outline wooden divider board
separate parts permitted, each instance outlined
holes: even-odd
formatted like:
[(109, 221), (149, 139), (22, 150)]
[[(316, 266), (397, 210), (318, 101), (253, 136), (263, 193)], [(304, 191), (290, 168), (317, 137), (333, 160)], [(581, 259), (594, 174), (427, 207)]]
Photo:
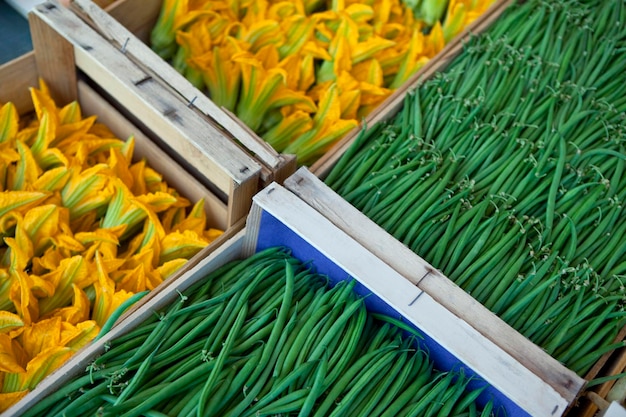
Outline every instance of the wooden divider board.
[[(190, 168), (198, 171), (202, 176), (201, 181), (207, 181), (227, 196), (228, 212), (227, 224), (231, 225), (246, 215), (251, 205), (251, 198), (259, 187), (260, 165), (220, 132), (211, 126), (189, 107), (183, 103), (165, 86), (130, 61), (122, 51), (116, 49), (69, 10), (59, 5), (58, 1), (48, 1), (35, 9), (29, 16), (34, 44), (45, 46), (35, 48), (38, 68), (50, 68), (44, 74), (47, 79), (76, 78), (76, 68), (82, 70), (86, 75), (114, 97), (122, 106), (158, 134), (163, 141), (160, 145), (172, 149)], [(70, 55), (73, 51), (74, 60), (58, 58), (58, 54)]]
[[(301, 168), (285, 182), (285, 187), (294, 193), (331, 222), (388, 264), (403, 277), (418, 287), (464, 322), (469, 323), (475, 331), (501, 349), (522, 367), (532, 373), (537, 380), (538, 396), (530, 395), (531, 382), (525, 380), (515, 373), (499, 375), (493, 375), (494, 380), (505, 379), (502, 383), (512, 388), (511, 398), (526, 409), (533, 408), (538, 416), (562, 415), (573, 402), (584, 385), (586, 381), (564, 366), (488, 310), (459, 287), (379, 226), (338, 195), (306, 168)], [(492, 361), (499, 360), (493, 356)]]
[(38, 72), (34, 53), (32, 51), (0, 66), (0, 105), (10, 101), (15, 105), (19, 114), (24, 114), (34, 110), (33, 105), (29, 94), (27, 94), (29, 87), (38, 86)]
[(183, 76), (154, 52), (147, 44), (149, 33), (161, 8), (162, 1), (150, 0), (146, 2), (132, 1), (116, 2), (106, 9), (106, 12), (91, 0), (72, 0), (71, 7), (80, 17), (91, 25), (106, 39), (117, 48), (124, 49), (126, 55), (151, 75), (159, 78), (176, 92), (184, 102), (190, 104), (207, 118), (207, 122), (216, 124), (216, 128), (222, 128), (247, 149), (263, 164), (269, 169), (262, 171), (262, 181), (265, 186), (274, 180), (280, 182), (293, 173), (296, 168), (296, 160), (294, 155), (280, 154), (230, 112), (211, 101), (206, 94), (194, 86)]

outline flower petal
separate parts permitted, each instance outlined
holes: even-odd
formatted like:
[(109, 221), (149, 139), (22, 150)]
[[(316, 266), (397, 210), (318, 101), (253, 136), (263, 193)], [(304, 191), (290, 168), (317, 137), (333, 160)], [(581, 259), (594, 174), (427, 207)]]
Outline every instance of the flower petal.
[(17, 315), (13, 313), (6, 311), (0, 311), (0, 334), (5, 334), (17, 328), (25, 326), (23, 320)]
[(48, 375), (68, 360), (74, 352), (69, 347), (54, 346), (41, 352), (29, 362), (26, 368), (26, 373), (20, 375), (23, 389), (33, 389)]
[(28, 394), (29, 390), (21, 390), (23, 391), (11, 392), (6, 392), (0, 393), (0, 412), (3, 412), (7, 410)]
[(19, 116), (16, 109), (15, 105), (10, 102), (3, 105), (0, 109), (0, 143), (5, 143), (14, 141), (19, 128)]
[(52, 348), (60, 346), (61, 339), (62, 321), (60, 317), (53, 317), (53, 318), (42, 320), (25, 327), (19, 339), (24, 350), (28, 358), (34, 358), (42, 352)]
[(189, 259), (203, 248), (207, 246), (208, 242), (203, 238), (194, 232), (189, 230), (182, 232), (173, 232), (167, 235), (162, 239), (161, 246), (161, 255), (159, 260), (159, 264), (162, 264), (171, 260), (182, 258)]

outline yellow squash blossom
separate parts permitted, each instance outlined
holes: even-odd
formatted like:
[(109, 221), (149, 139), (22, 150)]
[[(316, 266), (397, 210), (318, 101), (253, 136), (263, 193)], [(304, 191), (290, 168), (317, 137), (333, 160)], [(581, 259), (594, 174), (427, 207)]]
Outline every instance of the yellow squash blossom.
[(41, 82), (40, 89), (30, 89), (36, 116), (22, 123), (11, 103), (0, 106), (0, 277), (0, 411), (5, 410), (35, 387), (42, 379), (98, 335), (100, 327), (121, 303), (136, 292), (153, 289), (185, 263), (189, 257), (221, 234), (207, 226), (203, 200), (194, 205), (166, 183), (161, 175), (141, 160), (133, 162), (135, 139), (121, 140), (92, 116), (84, 118), (77, 102), (57, 108), (45, 84)]
[[(315, 161), (310, 150), (326, 149), (349, 131), (354, 121), (366, 116), (397, 88), (401, 86), (448, 42), (485, 10), (495, 0), (387, 0), (337, 0), (326, 2), (315, 0), (274, 1), (262, 0), (215, 0), (177, 1), (164, 1), (159, 21), (153, 30), (152, 47), (165, 58), (176, 56), (173, 65), (199, 87), (204, 84), (210, 98), (217, 104), (236, 114), (238, 118), (280, 152), (291, 152), (296, 154), (301, 165)], [(320, 112), (320, 93), (331, 83), (339, 83), (342, 113), (334, 123), (340, 134), (324, 135), (324, 140), (319, 141), (317, 133), (308, 133), (313, 127), (316, 112)], [(344, 72), (360, 82), (354, 89), (346, 87)]]
[(301, 159), (302, 163), (308, 163), (313, 159), (318, 157), (322, 154), (340, 137), (358, 125), (356, 120), (347, 120), (341, 119), (341, 105), (336, 84), (332, 84), (328, 90), (321, 95), (320, 102), (320, 106), (313, 121), (314, 124), (312, 129), (301, 136), (289, 145), (284, 151), (288, 153), (296, 149), (300, 150)]
[(4, 334), (8, 333), (13, 330), (20, 328), (24, 325), (24, 321), (16, 314), (5, 311), (0, 311), (0, 334)]
[(12, 103), (9, 102), (0, 107), (0, 143), (4, 143), (13, 141), (17, 134), (19, 127), (19, 116), (15, 107)]
[(107, 318), (111, 315), (116, 308), (133, 294), (124, 290), (117, 291), (115, 287), (115, 282), (109, 277), (108, 272), (104, 266), (100, 255), (96, 253), (96, 271), (97, 279), (94, 283), (95, 292), (96, 293), (92, 316), (98, 325), (101, 326), (105, 323)]

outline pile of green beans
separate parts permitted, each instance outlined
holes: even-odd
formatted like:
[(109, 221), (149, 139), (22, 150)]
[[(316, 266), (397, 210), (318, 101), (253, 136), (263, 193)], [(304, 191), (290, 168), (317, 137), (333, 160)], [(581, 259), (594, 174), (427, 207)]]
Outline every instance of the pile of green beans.
[(626, 5), (625, 1), (577, 0), (530, 0), (512, 4), (486, 31), (470, 37), (460, 54), (445, 68), (407, 93), (403, 106), (393, 118), (363, 130), (324, 181), (340, 195), (447, 276), (493, 312), (581, 376), (604, 354), (620, 344), (613, 341), (626, 322), (624, 280), (626, 272), (626, 220), (622, 206), (626, 193), (626, 151)]
[(227, 264), (201, 280), (166, 308), (124, 335), (110, 342), (107, 350), (90, 364), (86, 371), (31, 408), (25, 416), (205, 416), (384, 416), (488, 416), (496, 414), (491, 400), (482, 408), (477, 405), (477, 399), (487, 385), (469, 390), (470, 379), (461, 370), (444, 372), (436, 370), (427, 352), (418, 347), (418, 333), (403, 333), (397, 319), (366, 312), (363, 298), (354, 293), (355, 280), (342, 281), (331, 288), (327, 277), (314, 273), (304, 264), (291, 256), (285, 248), (269, 248), (246, 259)]

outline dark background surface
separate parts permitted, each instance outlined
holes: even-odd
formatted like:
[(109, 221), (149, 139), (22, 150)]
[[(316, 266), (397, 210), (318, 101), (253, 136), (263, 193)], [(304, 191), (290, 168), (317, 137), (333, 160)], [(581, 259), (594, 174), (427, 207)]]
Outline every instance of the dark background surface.
[(4, 1), (0, 0), (0, 64), (5, 63), (24, 54), (32, 49), (31, 39), (29, 30), (28, 21), (8, 4)]

